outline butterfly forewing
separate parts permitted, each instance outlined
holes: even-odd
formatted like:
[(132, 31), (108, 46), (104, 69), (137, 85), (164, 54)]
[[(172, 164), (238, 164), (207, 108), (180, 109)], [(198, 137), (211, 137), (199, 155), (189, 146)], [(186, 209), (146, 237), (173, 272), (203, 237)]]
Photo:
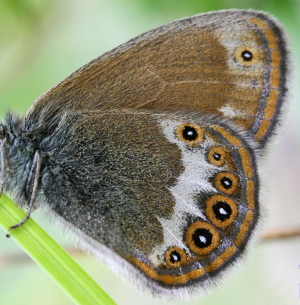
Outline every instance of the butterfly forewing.
[(51, 89), (37, 100), (27, 114), (25, 128), (31, 129), (41, 121), (45, 124), (53, 124), (53, 115), (58, 115), (63, 111), (76, 110), (144, 109), (156, 111), (195, 110), (228, 118), (252, 133), (256, 141), (264, 143), (272, 132), (281, 111), (281, 105), (286, 95), (286, 66), (288, 62), (284, 36), (276, 22), (257, 12), (233, 10), (200, 15), (173, 22), (145, 33), (94, 60)]

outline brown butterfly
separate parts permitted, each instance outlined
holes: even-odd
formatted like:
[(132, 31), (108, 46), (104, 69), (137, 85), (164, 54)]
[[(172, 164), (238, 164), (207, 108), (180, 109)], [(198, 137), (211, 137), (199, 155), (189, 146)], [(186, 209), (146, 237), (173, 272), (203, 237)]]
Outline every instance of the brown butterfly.
[(163, 294), (171, 297), (186, 296), (193, 292), (206, 290), (215, 285), (246, 253), (260, 218), (260, 205), (262, 160), (278, 127), (287, 93), (289, 70), (289, 53), (285, 36), (278, 21), (264, 13), (244, 10), (230, 10), (203, 14), (175, 21), (144, 33), (85, 65), (37, 99), (24, 117), (9, 114), (0, 126), (2, 187), (5, 192), (10, 191), (20, 206), (30, 208), (23, 222), (12, 227), (20, 226), (28, 218), (33, 207), (42, 207), (48, 211), (55, 222), (59, 222), (75, 235), (81, 247), (108, 262), (119, 273), (156, 294)]

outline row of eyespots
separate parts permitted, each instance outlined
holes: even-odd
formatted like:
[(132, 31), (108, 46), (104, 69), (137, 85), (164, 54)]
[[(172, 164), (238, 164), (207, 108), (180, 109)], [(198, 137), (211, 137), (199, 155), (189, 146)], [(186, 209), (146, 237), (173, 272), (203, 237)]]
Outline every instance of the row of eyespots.
[[(177, 135), (179, 139), (193, 146), (202, 142), (204, 138), (203, 130), (197, 125), (188, 123), (186, 124), (182, 124), (177, 127)], [(231, 195), (238, 191), (239, 181), (238, 176), (230, 172), (220, 172), (215, 176), (214, 181), (215, 186), (219, 191), (229, 195)], [(210, 164), (220, 167), (228, 163), (232, 163), (231, 157), (229, 152), (225, 148), (220, 146), (216, 146), (211, 148), (208, 153), (207, 157)]]
[[(210, 224), (206, 222), (197, 220), (190, 225), (187, 230), (185, 234), (185, 243), (192, 252), (199, 256), (207, 256), (220, 245), (220, 235), (216, 228), (215, 228)], [(167, 267), (173, 267), (178, 268), (189, 264), (191, 258), (187, 255), (186, 251), (180, 248), (175, 246), (168, 249), (165, 253), (165, 259)]]
[[(238, 211), (237, 204), (231, 199), (225, 196), (220, 194), (216, 194), (206, 200), (205, 205), (206, 205), (205, 212), (209, 220), (218, 228), (225, 229), (230, 226), (237, 217)], [(213, 180), (214, 185), (217, 190), (227, 195), (232, 195), (238, 191), (239, 182), (239, 178), (234, 174), (230, 172), (223, 171), (216, 174)], [(230, 154), (225, 148), (221, 147), (212, 147), (209, 151), (207, 155), (208, 160), (210, 164), (217, 166), (222, 166), (227, 163), (232, 162)]]
[[(219, 244), (220, 240), (220, 236), (217, 230), (213, 226), (206, 222), (200, 221), (194, 221), (188, 228), (185, 235), (185, 243), (191, 251), (200, 256), (207, 255), (216, 248)], [(177, 137), (182, 141), (189, 145), (194, 146), (200, 144), (204, 139), (204, 133), (202, 129), (197, 125), (188, 123), (178, 126), (177, 131)], [(185, 265), (189, 262), (185, 250), (178, 247), (170, 247), (165, 253), (165, 259), (167, 266), (178, 267)], [(225, 162), (222, 149), (220, 149), (215, 152), (215, 156), (218, 160), (215, 162), (221, 165)]]
[[(238, 191), (239, 179), (235, 174), (228, 172), (220, 172), (215, 176), (214, 180), (215, 186), (219, 191), (224, 193), (228, 195), (231, 195)], [(203, 132), (200, 127), (194, 124), (183, 124), (178, 126), (177, 131), (177, 135), (179, 139), (191, 145), (195, 145), (201, 143), (204, 138)], [(213, 165), (218, 166), (222, 166), (226, 164), (226, 162), (231, 161), (229, 152), (223, 147), (219, 146), (220, 147), (212, 147), (208, 154), (208, 161)]]
[[(185, 235), (185, 242), (191, 251), (200, 256), (208, 255), (215, 249), (217, 248), (220, 242), (220, 234), (211, 224), (201, 221), (194, 221), (188, 228)], [(224, 230), (232, 225), (238, 214), (238, 208), (236, 203), (231, 199), (223, 195), (216, 194), (208, 199), (206, 201), (205, 213), (212, 224), (219, 228)], [(188, 260), (186, 252), (184, 250), (177, 247), (171, 247), (165, 254), (165, 259), (168, 266), (177, 267), (183, 266), (188, 264)]]
[[(187, 229), (185, 236), (185, 243), (193, 253), (199, 256), (204, 256), (208, 255), (220, 245), (220, 234), (214, 226), (204, 221), (194, 221)], [(217, 227), (224, 229), (232, 224), (237, 215), (237, 206), (234, 201), (222, 195), (214, 195), (207, 200), (205, 212), (213, 224)], [(180, 140), (192, 146), (199, 144), (203, 141), (204, 137), (202, 129), (198, 126), (194, 124), (182, 124), (177, 129), (177, 135)], [(235, 192), (239, 183), (237, 176), (228, 172), (220, 172), (215, 176), (214, 181), (216, 188), (226, 194), (231, 194)], [(165, 259), (167, 267), (173, 267), (178, 268), (188, 264), (190, 259), (184, 249), (175, 246), (168, 249), (165, 253)], [(222, 147), (215, 147), (209, 151), (208, 158), (210, 163), (216, 166), (224, 166), (230, 157), (228, 152)]]
[[(204, 132), (202, 128), (195, 124), (189, 123), (178, 125), (176, 132), (179, 139), (188, 145), (192, 146), (196, 146), (203, 142), (204, 138)], [(226, 165), (232, 169), (232, 159), (228, 150), (228, 148), (220, 146), (215, 146), (210, 149), (207, 155), (208, 162), (213, 165), (220, 167)], [(229, 173), (219, 173), (215, 178), (216, 187), (221, 191), (229, 195), (234, 193), (236, 191), (239, 181), (237, 176), (233, 174), (228, 172)]]
[[(238, 214), (238, 209), (237, 205), (234, 200), (224, 195), (220, 194), (216, 194), (206, 200), (205, 205), (205, 213), (209, 220), (217, 227), (224, 230), (232, 225)], [(220, 192), (227, 195), (231, 195), (236, 194), (239, 190), (239, 177), (233, 173), (225, 171), (217, 173), (213, 179), (214, 187)], [(207, 157), (209, 163), (216, 166), (222, 166), (230, 162), (232, 162), (231, 155), (225, 148), (221, 147), (212, 147), (209, 151)], [(224, 162), (220, 161), (224, 160)]]
[[(219, 191), (224, 193), (228, 195), (232, 195), (233, 194), (238, 190), (239, 180), (238, 176), (230, 172), (219, 172), (214, 178), (214, 182), (215, 186)], [(216, 146), (217, 147), (212, 147), (209, 151), (207, 155), (208, 162), (213, 165), (216, 166), (220, 167), (232, 162), (232, 160), (230, 154), (224, 147)]]

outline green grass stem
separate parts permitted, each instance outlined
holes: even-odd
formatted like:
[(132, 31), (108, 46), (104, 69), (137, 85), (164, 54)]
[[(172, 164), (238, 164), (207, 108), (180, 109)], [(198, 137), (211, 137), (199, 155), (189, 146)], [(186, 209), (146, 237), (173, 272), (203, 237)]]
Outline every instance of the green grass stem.
[(25, 216), (25, 212), (6, 196), (2, 195), (0, 198), (0, 224), (6, 232), (10, 234), (11, 236), (37, 264), (41, 266), (69, 296), (76, 304), (83, 305), (114, 305), (116, 304), (98, 285), (73, 259), (63, 248), (59, 245), (31, 218), (22, 226), (11, 231), (8, 231), (9, 227), (20, 222)]

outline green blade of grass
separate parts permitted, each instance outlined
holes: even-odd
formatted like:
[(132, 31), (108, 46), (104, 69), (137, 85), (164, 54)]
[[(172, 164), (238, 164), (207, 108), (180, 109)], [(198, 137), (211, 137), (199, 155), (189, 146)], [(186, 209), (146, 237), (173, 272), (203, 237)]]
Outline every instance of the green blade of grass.
[(93, 304), (106, 305), (111, 305), (116, 304), (98, 285), (73, 259), (70, 255), (49, 236), (35, 221), (30, 218), (27, 222), (20, 227), (8, 232), (9, 227), (20, 222), (25, 216), (25, 212), (17, 207), (15, 203), (10, 200), (7, 196), (3, 195), (0, 198), (0, 226), (13, 237), (16, 242), (27, 252), (29, 256), (47, 272), (73, 300), (76, 304), (85, 305)]

